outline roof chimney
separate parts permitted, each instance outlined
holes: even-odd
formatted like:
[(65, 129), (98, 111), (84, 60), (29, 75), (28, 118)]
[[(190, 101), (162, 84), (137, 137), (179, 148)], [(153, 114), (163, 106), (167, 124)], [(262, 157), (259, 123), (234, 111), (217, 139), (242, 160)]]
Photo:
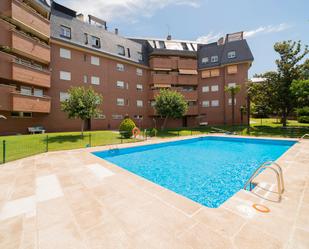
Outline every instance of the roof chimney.
[(115, 34), (118, 35), (119, 33), (119, 32), (118, 28), (115, 28)]
[(170, 34), (167, 36), (167, 40), (172, 40), (172, 36)]

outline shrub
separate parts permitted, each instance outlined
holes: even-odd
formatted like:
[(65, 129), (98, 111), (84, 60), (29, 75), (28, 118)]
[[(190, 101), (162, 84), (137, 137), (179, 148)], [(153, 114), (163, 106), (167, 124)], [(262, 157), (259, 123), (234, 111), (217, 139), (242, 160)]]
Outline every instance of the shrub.
[(129, 138), (133, 135), (132, 132), (133, 128), (136, 127), (136, 126), (133, 120), (129, 118), (125, 118), (121, 123), (119, 129), (119, 130), (123, 135), (125, 138)]
[(302, 107), (304, 108), (299, 108), (297, 111), (297, 115), (300, 116), (309, 116), (309, 107)]
[(152, 128), (149, 133), (149, 134), (151, 137), (155, 137), (156, 136), (158, 131), (157, 130), (156, 128)]
[(298, 122), (301, 123), (309, 123), (309, 116), (298, 116)]

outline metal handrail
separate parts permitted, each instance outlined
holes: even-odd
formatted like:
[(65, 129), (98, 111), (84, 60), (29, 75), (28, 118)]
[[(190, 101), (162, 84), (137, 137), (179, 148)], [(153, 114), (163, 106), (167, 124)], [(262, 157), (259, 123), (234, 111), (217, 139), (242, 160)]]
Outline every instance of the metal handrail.
[(214, 127), (211, 127), (211, 129), (214, 129), (212, 130), (223, 132), (227, 134), (235, 134), (235, 132), (233, 132), (222, 129)]
[(309, 134), (304, 134), (303, 136), (298, 139), (301, 140), (305, 138), (307, 136), (309, 136)]
[[(252, 189), (252, 182), (253, 180), (258, 174), (262, 169), (271, 169), (276, 175), (278, 192), (279, 196), (279, 202), (281, 199), (281, 195), (283, 194), (284, 190), (284, 185), (283, 174), (281, 166), (277, 163), (272, 161), (266, 161), (268, 162), (264, 162), (261, 166), (257, 168), (248, 180), (244, 186), (244, 190), (246, 190), (249, 184), (250, 188), (250, 192)], [(277, 169), (273, 167), (273, 165), (277, 167)]]

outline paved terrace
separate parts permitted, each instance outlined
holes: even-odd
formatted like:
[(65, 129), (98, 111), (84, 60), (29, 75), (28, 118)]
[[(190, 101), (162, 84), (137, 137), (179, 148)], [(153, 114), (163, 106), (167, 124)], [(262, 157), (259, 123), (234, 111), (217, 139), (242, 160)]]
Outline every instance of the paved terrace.
[[(109, 147), (103, 147), (47, 153), (9, 163), (0, 167), (0, 249), (95, 249), (150, 249), (154, 248), (171, 249), (193, 248), (214, 249), (274, 249), (302, 249), (309, 248), (309, 141), (304, 141), (295, 145), (277, 161), (284, 167), (286, 189), (281, 203), (266, 200), (246, 191), (241, 190), (217, 209), (210, 209), (117, 167), (90, 154), (91, 151), (107, 149)], [(252, 203), (262, 203), (271, 209), (270, 213), (261, 213), (252, 208)], [(258, 178), (261, 185), (268, 186), (269, 175), (264, 171)], [(257, 193), (268, 199), (277, 199), (275, 195), (257, 188)], [(147, 144), (160, 141), (159, 140), (140, 143)], [(131, 144), (118, 147), (135, 146)]]

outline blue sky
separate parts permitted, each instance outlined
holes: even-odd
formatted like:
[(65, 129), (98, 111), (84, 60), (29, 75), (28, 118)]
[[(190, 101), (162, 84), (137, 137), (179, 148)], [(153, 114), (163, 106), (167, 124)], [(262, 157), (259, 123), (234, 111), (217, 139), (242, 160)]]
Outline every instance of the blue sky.
[(254, 73), (260, 73), (275, 69), (275, 64), (276, 54), (273, 50), (273, 45), (276, 41), (289, 40), (301, 40), (303, 44), (309, 44), (309, 0), (223, 0), (219, 1), (213, 0), (97, 0), (58, 0), (58, 2), (85, 14), (93, 14), (108, 21), (108, 26), (111, 31), (116, 27), (120, 29), (120, 34), (125, 36), (142, 37), (156, 37), (161, 38), (166, 37), (169, 29), (174, 39), (195, 40), (199, 39), (205, 41), (212, 42), (225, 34), (240, 31), (246, 31), (246, 37), (255, 59), (249, 73), (251, 77)]

